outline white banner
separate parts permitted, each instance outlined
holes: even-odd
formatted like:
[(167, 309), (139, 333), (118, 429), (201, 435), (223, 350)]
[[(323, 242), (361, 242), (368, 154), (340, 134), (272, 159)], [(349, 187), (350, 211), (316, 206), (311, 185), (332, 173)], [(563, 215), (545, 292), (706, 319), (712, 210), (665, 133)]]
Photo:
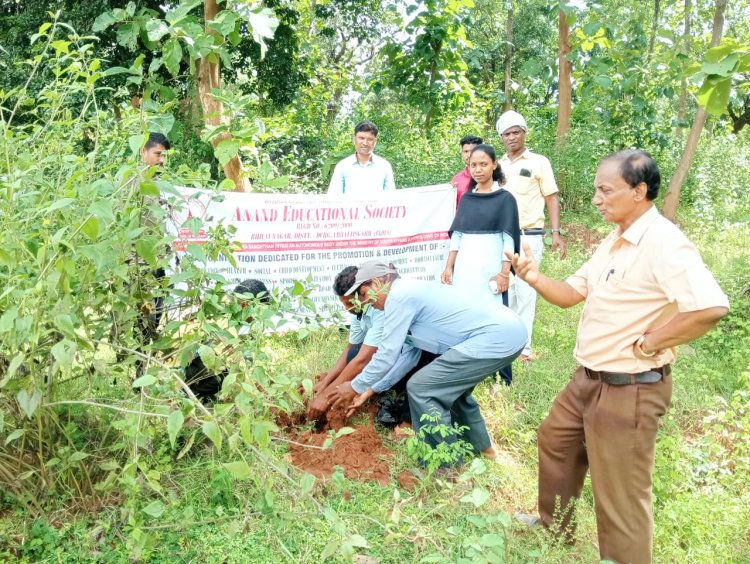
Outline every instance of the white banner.
[[(220, 224), (236, 226), (234, 238), (242, 247), (235, 255), (237, 269), (224, 257), (205, 263), (209, 272), (218, 273), (233, 283), (253, 277), (263, 281), (269, 288), (288, 286), (295, 280), (305, 281), (309, 274), (318, 288), (311, 296), (316, 305), (333, 304), (340, 308), (332, 289), (333, 278), (345, 267), (373, 259), (394, 263), (403, 277), (436, 280), (443, 269), (448, 250), (448, 230), (453, 219), (455, 206), (455, 189), (448, 184), (383, 192), (382, 197), (365, 199), (305, 194), (272, 194), (225, 192), (220, 194), (220, 201), (213, 195), (193, 189), (181, 188), (180, 193), (185, 204), (180, 212), (173, 214), (171, 232), (176, 236), (173, 247), (178, 252), (186, 250), (190, 243), (205, 243), (207, 228)], [(182, 225), (191, 217), (201, 218), (203, 226), (196, 235)]]

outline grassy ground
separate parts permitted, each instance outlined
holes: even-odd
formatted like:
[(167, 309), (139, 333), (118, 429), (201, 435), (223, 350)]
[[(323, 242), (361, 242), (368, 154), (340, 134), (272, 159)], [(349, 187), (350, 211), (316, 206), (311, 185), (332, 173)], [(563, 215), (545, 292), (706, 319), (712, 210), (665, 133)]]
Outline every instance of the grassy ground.
[[(148, 463), (151, 471), (161, 471), (162, 495), (171, 501), (163, 514), (136, 524), (123, 519), (124, 508), (147, 500), (113, 498), (108, 507), (52, 511), (47, 520), (33, 521), (17, 510), (0, 514), (0, 557), (40, 561), (122, 562), (134, 557), (153, 562), (318, 562), (329, 548), (334, 561), (349, 561), (352, 554), (368, 555), (380, 562), (592, 562), (598, 559), (592, 494), (587, 484), (579, 506), (577, 541), (574, 546), (560, 546), (540, 530), (523, 529), (508, 517), (517, 511), (534, 512), (536, 500), (536, 427), (574, 370), (573, 350), (579, 307), (564, 311), (539, 302), (533, 345), (539, 358), (531, 364), (514, 366), (514, 386), (496, 389), (488, 382), (479, 386), (476, 395), (501, 455), (498, 461), (475, 464), (464, 482), (454, 485), (423, 481), (414, 492), (347, 480), (342, 476), (306, 484), (316, 502), (312, 502), (259, 460), (249, 481), (232, 481), (221, 468), (222, 461), (208, 445), (198, 445), (194, 452), (177, 463), (168, 449), (156, 450)], [(730, 408), (734, 391), (750, 389), (747, 373), (750, 357), (747, 344), (750, 299), (741, 292), (749, 277), (748, 249), (741, 243), (747, 232), (696, 234), (707, 262), (732, 298), (735, 312), (711, 335), (681, 350), (675, 369), (674, 403), (660, 430), (654, 481), (655, 531), (654, 559), (658, 562), (750, 562), (750, 489), (746, 448), (739, 443), (750, 441), (750, 430), (736, 422), (748, 412)], [(344, 345), (346, 336), (334, 329), (315, 333), (302, 342), (290, 337), (277, 338), (273, 349), (288, 373), (306, 377), (330, 367)], [(554, 277), (565, 277), (585, 260), (588, 250), (574, 244), (566, 261), (546, 257), (543, 268)], [(413, 467), (403, 443), (395, 443), (392, 475)], [(284, 460), (286, 445), (280, 441), (273, 446), (276, 461)], [(383, 430), (383, 441), (392, 441)]]

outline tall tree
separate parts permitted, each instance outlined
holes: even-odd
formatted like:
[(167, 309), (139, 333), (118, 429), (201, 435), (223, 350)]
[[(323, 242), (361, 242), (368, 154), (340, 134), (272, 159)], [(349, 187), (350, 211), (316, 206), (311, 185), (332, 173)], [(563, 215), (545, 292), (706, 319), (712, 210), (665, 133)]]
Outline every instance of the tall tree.
[[(207, 136), (214, 148), (214, 154), (221, 165), (226, 176), (234, 185), (236, 190), (242, 191), (250, 189), (249, 181), (244, 177), (239, 152), (247, 128), (237, 127), (233, 129), (229, 123), (221, 100), (216, 95), (216, 90), (221, 88), (220, 63), (231, 64), (228, 47), (242, 41), (250, 33), (254, 41), (261, 45), (261, 55), (265, 54), (266, 40), (272, 37), (278, 23), (272, 10), (258, 6), (250, 7), (241, 3), (225, 2), (225, 9), (220, 10), (216, 0), (181, 0), (178, 4), (170, 5), (164, 13), (141, 8), (136, 11), (135, 3), (130, 2), (125, 10), (117, 9), (102, 13), (94, 23), (93, 32), (101, 32), (114, 25), (117, 30), (116, 39), (118, 44), (134, 51), (140, 41), (153, 56), (145, 72), (144, 55), (138, 56), (130, 69), (124, 68), (108, 69), (112, 74), (129, 73), (135, 85), (142, 85), (144, 98), (158, 96), (175, 97), (174, 89), (167, 85), (158, 72), (163, 68), (178, 82), (185, 84), (185, 71), (195, 75), (206, 128)], [(192, 14), (202, 5), (201, 19)]]
[(464, 48), (470, 45), (466, 37), (464, 21), (474, 4), (473, 0), (427, 0), (419, 6), (414, 5), (407, 9), (408, 13), (419, 10), (415, 17), (404, 27), (409, 39), (391, 39), (383, 51), (385, 58), (385, 70), (383, 79), (374, 85), (376, 91), (386, 86), (395, 91), (402, 91), (409, 102), (422, 110), (425, 116), (424, 127), (429, 131), (432, 120), (444, 109), (457, 107), (472, 95), (466, 75), (467, 66), (462, 57)]
[(504, 91), (503, 113), (512, 108), (512, 92), (511, 88), (512, 80), (513, 37), (513, 5), (511, 0), (507, 6), (506, 33), (505, 66)]
[[(219, 58), (205, 56), (198, 59), (197, 84), (198, 92), (206, 126), (216, 127), (225, 122), (224, 109), (221, 100), (212, 94), (213, 89), (221, 89), (221, 78)], [(245, 192), (251, 190), (251, 185), (244, 173), (243, 166), (238, 153), (234, 153), (223, 166), (225, 176), (235, 184), (235, 191)], [(204, 18), (206, 34), (214, 38), (215, 44), (220, 44), (222, 39), (218, 31), (211, 28), (209, 24), (214, 21), (219, 13), (219, 9), (216, 0), (204, 0)], [(231, 135), (228, 131), (224, 131), (210, 139), (214, 149), (218, 149), (220, 143), (231, 139)]]
[(558, 72), (558, 114), (556, 135), (558, 144), (561, 145), (570, 129), (570, 121), (572, 110), (572, 90), (571, 77), (572, 65), (568, 58), (571, 51), (570, 46), (570, 28), (568, 19), (570, 13), (574, 14), (568, 6), (561, 4), (558, 16), (559, 67)]
[(652, 25), (650, 34), (648, 51), (646, 59), (647, 64), (650, 63), (653, 54), (655, 42), (655, 39), (658, 28), (660, 13), (660, 0), (654, 0), (654, 8), (652, 20)]
[[(706, 107), (699, 105), (679, 163), (669, 183), (663, 206), (663, 215), (669, 219), (674, 220), (679, 202), (681, 188), (692, 164), (706, 119), (707, 115)], [(724, 22), (724, 13), (726, 8), (727, 0), (716, 0), (712, 31), (711, 48), (720, 45)]]
[[(682, 141), (683, 133), (682, 123), (686, 120), (687, 100), (688, 91), (687, 86), (687, 78), (684, 74), (681, 78), (680, 91), (678, 100), (677, 115), (677, 138)], [(684, 0), (684, 25), (682, 41), (685, 54), (689, 55), (692, 47), (691, 24), (692, 0)]]

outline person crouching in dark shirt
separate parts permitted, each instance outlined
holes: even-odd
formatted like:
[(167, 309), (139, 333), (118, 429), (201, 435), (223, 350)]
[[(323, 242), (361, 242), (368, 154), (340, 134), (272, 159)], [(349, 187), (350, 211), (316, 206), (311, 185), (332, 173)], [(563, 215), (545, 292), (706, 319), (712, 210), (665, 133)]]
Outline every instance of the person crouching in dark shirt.
[[(213, 401), (221, 389), (222, 383), (228, 372), (224, 370), (218, 373), (214, 373), (206, 367), (197, 351), (185, 369), (185, 382), (196, 397), (202, 401)], [(270, 303), (270, 293), (262, 281), (255, 279), (249, 279), (242, 282), (235, 287), (233, 294), (239, 297), (249, 299), (256, 299), (261, 303), (266, 304)]]

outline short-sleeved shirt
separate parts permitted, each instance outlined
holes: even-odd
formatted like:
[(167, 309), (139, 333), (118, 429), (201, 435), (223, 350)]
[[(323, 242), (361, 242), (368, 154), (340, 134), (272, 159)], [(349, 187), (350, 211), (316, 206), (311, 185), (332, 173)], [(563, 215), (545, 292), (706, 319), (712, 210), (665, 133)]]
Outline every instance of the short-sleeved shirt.
[(602, 242), (593, 255), (567, 282), (586, 299), (580, 318), (574, 355), (583, 366), (596, 370), (636, 373), (659, 367), (672, 362), (676, 356), (673, 348), (647, 359), (639, 359), (634, 354), (633, 345), (641, 335), (664, 325), (678, 313), (698, 311), (713, 307), (728, 307), (728, 299), (702, 260), (696, 248), (676, 226), (659, 214), (653, 206), (622, 233), (617, 229)]
[(455, 187), (457, 191), (456, 194), (456, 205), (458, 206), (460, 199), (463, 195), (469, 191), (469, 186), (471, 179), (468, 167), (467, 167), (461, 171), (454, 176), (451, 181), (451, 185)]
[(506, 177), (506, 183), (503, 187), (515, 196), (518, 204), (520, 229), (543, 228), (545, 224), (545, 197), (557, 193), (558, 189), (549, 159), (526, 149), (521, 155), (512, 160), (506, 154), (500, 160), (502, 170)]
[(356, 153), (339, 161), (334, 170), (327, 193), (331, 195), (364, 196), (364, 197), (377, 195), (386, 190), (395, 190), (395, 183), (391, 165), (387, 160), (373, 154), (368, 162), (363, 165), (359, 163)]
[(507, 358), (520, 351), (526, 342), (527, 334), (524, 324), (509, 308), (471, 296), (451, 286), (419, 280), (398, 279), (393, 281), (384, 308), (384, 333), (378, 350), (365, 368), (352, 382), (353, 389), (359, 393), (375, 387), (388, 373), (397, 361), (404, 343), (435, 354), (443, 354), (451, 348), (475, 359)]
[(383, 334), (384, 312), (369, 306), (360, 318), (355, 315), (351, 316), (349, 339), (349, 343), (354, 345), (363, 344), (373, 347), (379, 347)]

